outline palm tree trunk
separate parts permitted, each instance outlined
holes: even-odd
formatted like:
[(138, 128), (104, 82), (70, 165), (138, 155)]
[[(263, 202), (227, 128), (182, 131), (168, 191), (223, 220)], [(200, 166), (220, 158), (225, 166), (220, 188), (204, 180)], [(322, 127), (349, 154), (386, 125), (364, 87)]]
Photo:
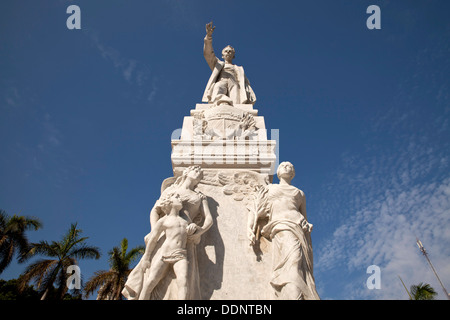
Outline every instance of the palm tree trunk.
[(46, 288), (43, 295), (42, 294), (41, 300), (45, 300), (50, 290), (53, 286), (53, 284), (59, 271), (61, 265), (59, 262), (54, 270), (53, 268), (49, 281), (46, 284)]
[(40, 300), (45, 300), (47, 297), (49, 290), (49, 288), (47, 288), (44, 292), (44, 293), (41, 298)]

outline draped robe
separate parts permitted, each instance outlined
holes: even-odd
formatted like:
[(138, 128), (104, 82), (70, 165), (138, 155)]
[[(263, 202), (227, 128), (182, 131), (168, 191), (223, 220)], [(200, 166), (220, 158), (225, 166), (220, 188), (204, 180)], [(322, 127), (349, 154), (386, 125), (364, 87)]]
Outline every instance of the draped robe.
[[(260, 193), (257, 200), (257, 212), (258, 218), (268, 218), (268, 223), (261, 229), (261, 234), (272, 241), (273, 255), (273, 271), (270, 282), (277, 298), (289, 300), (294, 299), (314, 300), (320, 299), (316, 291), (315, 282), (313, 275), (313, 259), (310, 233), (302, 229), (301, 224), (306, 222), (305, 199), (304, 193), (300, 190), (293, 186), (284, 184), (271, 184), (264, 188)], [(301, 207), (304, 212), (299, 211)]]

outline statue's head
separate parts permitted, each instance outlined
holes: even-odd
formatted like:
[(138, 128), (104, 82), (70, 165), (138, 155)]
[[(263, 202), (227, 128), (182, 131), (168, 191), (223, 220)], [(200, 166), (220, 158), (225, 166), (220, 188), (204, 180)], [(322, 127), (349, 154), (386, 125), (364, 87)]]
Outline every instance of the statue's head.
[(200, 166), (196, 165), (192, 166), (190, 166), (184, 170), (182, 175), (184, 178), (188, 177), (198, 182), (199, 182), (202, 180), (203, 176), (203, 172)]
[(157, 205), (165, 214), (169, 214), (169, 213), (172, 208), (177, 208), (175, 209), (180, 210), (182, 207), (182, 203), (180, 197), (177, 193), (169, 193), (162, 199), (158, 200), (158, 204)]
[(225, 61), (230, 62), (235, 58), (235, 50), (232, 46), (228, 45), (222, 51), (222, 57)]
[(202, 168), (198, 165), (193, 165), (195, 166), (190, 166), (184, 169), (181, 175), (176, 180), (173, 184), (173, 186), (179, 186), (183, 184), (187, 179), (189, 179), (191, 183), (191, 187), (195, 187), (203, 178), (203, 172)]
[(286, 161), (281, 163), (280, 163), (277, 170), (277, 174), (278, 178), (283, 178), (291, 180), (293, 179), (295, 175), (295, 171), (294, 167), (290, 162)]

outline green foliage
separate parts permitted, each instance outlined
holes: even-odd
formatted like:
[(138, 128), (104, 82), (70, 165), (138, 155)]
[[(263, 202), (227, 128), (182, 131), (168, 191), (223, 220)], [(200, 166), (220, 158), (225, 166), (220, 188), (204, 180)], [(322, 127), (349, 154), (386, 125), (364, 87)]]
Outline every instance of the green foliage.
[[(67, 287), (68, 275), (66, 271), (69, 266), (78, 264), (78, 260), (85, 259), (100, 259), (100, 251), (97, 247), (86, 245), (87, 237), (81, 237), (82, 230), (77, 228), (77, 224), (72, 224), (67, 232), (60, 241), (41, 241), (37, 243), (29, 243), (25, 233), (29, 230), (37, 230), (43, 226), (38, 219), (16, 215), (10, 216), (4, 211), (0, 209), (0, 275), (11, 262), (16, 254), (20, 264), (32, 257), (43, 256), (48, 258), (40, 259), (28, 265), (23, 273), (18, 279), (4, 280), (0, 279), (0, 300), (30, 300), (49, 299), (78, 300), (82, 299), (81, 290), (73, 290), (69, 293)], [(121, 292), (128, 276), (131, 271), (130, 264), (141, 256), (144, 252), (144, 246), (138, 246), (128, 251), (128, 241), (125, 237), (117, 247), (113, 247), (108, 253), (110, 269), (106, 271), (102, 270), (95, 273), (84, 287), (85, 294), (87, 298), (98, 288), (99, 299), (110, 299), (117, 300), (122, 299)], [(35, 285), (28, 285), (32, 280)]]
[(412, 296), (412, 300), (434, 300), (437, 295), (437, 294), (434, 289), (428, 284), (421, 283), (417, 285), (413, 285), (410, 287), (410, 291)]
[(0, 275), (11, 262), (15, 254), (18, 253), (18, 259), (20, 263), (24, 261), (31, 248), (25, 233), (29, 230), (37, 230), (43, 226), (38, 219), (16, 215), (10, 216), (4, 211), (0, 209)]
[[(63, 236), (62, 240), (49, 242), (45, 241), (41, 241), (33, 244), (32, 248), (29, 252), (29, 256), (39, 255), (43, 255), (54, 259), (42, 259), (35, 262), (28, 266), (20, 278), (20, 288), (22, 289), (33, 279), (37, 287), (43, 294), (42, 299), (47, 299), (53, 297), (57, 299), (62, 299), (66, 296), (67, 290), (67, 284), (68, 275), (66, 271), (69, 266), (78, 264), (77, 259), (93, 258), (100, 259), (100, 252), (97, 247), (89, 246), (85, 243), (88, 237), (80, 237), (82, 230), (78, 229), (76, 224), (72, 224), (68, 232)], [(56, 294), (52, 294), (54, 287), (56, 283)]]
[(143, 246), (136, 247), (127, 252), (128, 248), (128, 241), (125, 237), (121, 242), (119, 247), (115, 247), (108, 252), (110, 268), (107, 272), (106, 270), (97, 271), (85, 285), (85, 296), (88, 297), (96, 290), (100, 288), (98, 292), (99, 299), (106, 300), (117, 300), (122, 299), (121, 292), (124, 287), (127, 277), (131, 271), (130, 266), (131, 263), (143, 254), (144, 250)]
[(39, 300), (39, 293), (31, 286), (26, 286), (21, 292), (19, 289), (18, 279), (13, 279), (6, 281), (0, 279), (0, 300)]

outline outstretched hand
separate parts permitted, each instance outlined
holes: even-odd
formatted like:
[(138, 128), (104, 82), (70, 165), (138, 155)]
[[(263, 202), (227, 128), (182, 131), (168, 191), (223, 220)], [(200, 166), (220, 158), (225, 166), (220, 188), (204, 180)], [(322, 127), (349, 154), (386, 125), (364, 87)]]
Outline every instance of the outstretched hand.
[(304, 231), (307, 232), (311, 233), (313, 228), (313, 224), (308, 223), (306, 219), (305, 219), (301, 221), (301, 226)]
[(188, 237), (189, 236), (190, 236), (194, 234), (197, 230), (197, 225), (194, 223), (189, 224), (186, 228)]
[(206, 24), (206, 32), (208, 37), (212, 37), (212, 34), (215, 28), (216, 27), (212, 25), (212, 20), (210, 23)]

